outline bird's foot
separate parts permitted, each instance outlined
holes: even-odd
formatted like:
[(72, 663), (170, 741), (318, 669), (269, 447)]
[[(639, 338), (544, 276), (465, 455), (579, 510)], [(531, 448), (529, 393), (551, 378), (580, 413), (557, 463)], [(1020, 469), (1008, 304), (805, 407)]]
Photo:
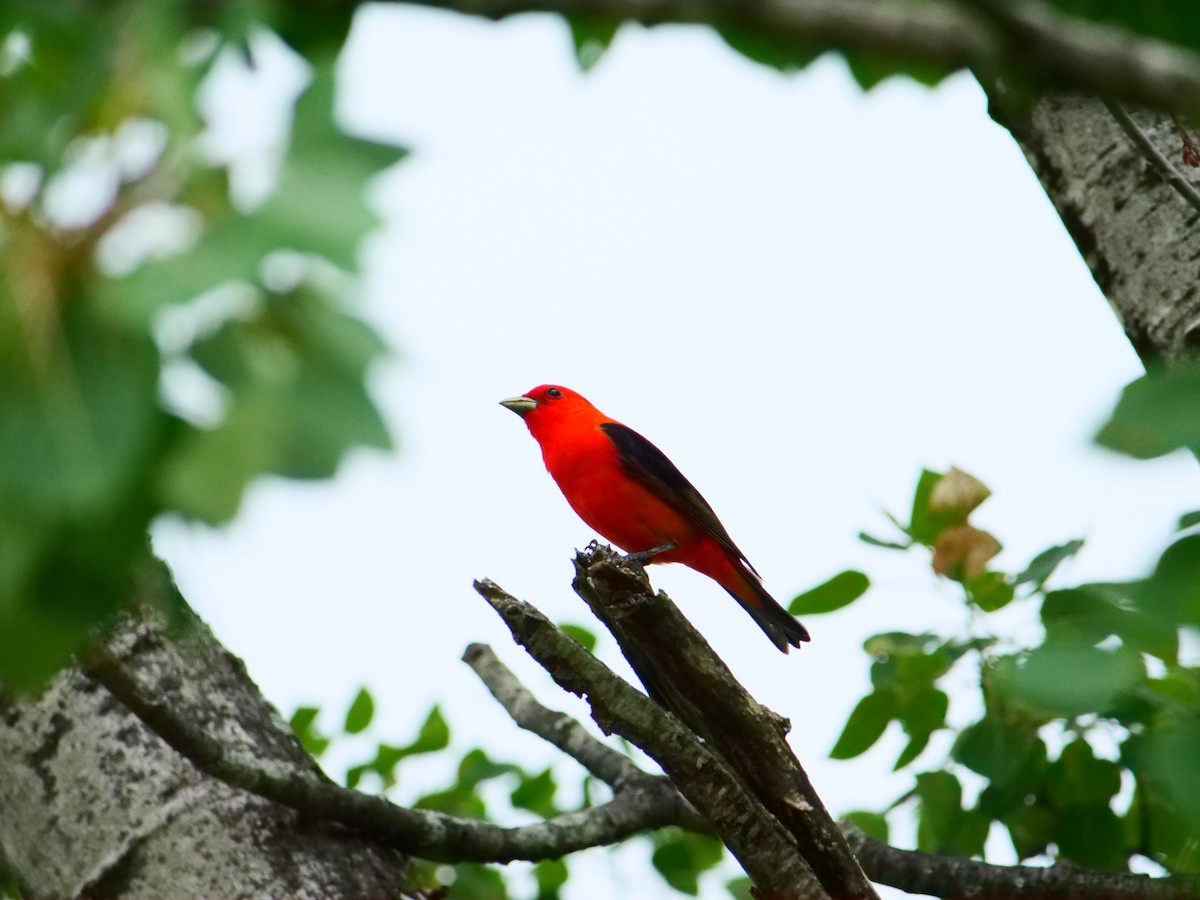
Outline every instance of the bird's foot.
[(643, 566), (654, 559), (658, 555), (669, 552), (675, 549), (677, 545), (671, 542), (645, 550), (629, 554), (625, 556), (623, 562), (627, 565), (632, 565)]

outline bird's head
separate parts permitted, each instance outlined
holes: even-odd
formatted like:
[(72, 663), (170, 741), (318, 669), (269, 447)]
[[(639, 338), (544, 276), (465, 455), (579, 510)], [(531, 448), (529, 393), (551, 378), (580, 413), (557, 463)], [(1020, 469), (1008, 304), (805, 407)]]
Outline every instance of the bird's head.
[(541, 429), (555, 422), (561, 422), (579, 415), (594, 416), (598, 414), (594, 407), (578, 393), (562, 386), (546, 384), (537, 387), (520, 396), (502, 400), (500, 404), (523, 418), (535, 436)]

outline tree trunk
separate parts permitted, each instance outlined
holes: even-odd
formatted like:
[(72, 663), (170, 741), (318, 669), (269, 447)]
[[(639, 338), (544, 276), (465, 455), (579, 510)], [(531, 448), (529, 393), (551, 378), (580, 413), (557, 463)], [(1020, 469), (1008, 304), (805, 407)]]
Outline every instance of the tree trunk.
[[(102, 687), (76, 668), (58, 675), (37, 698), (0, 698), (0, 854), (10, 875), (29, 894), (44, 896), (198, 897), (297, 896), (404, 896), (406, 859), (342, 827), (303, 819), (299, 814), (205, 776), (165, 744)], [(126, 617), (98, 652), (112, 656), (180, 714), (221, 739), (230, 752), (268, 770), (315, 772), (315, 764), (250, 680), (241, 662), (226, 652), (188, 611), (179, 613), (187, 622), (168, 630), (161, 610), (173, 602), (174, 589), (163, 566), (155, 564), (142, 576), (136, 613)]]
[(1140, 110), (1128, 112), (1118, 105), (1080, 96), (1048, 95), (1028, 105), (1001, 86), (986, 84), (993, 116), (1014, 135), (1143, 362), (1174, 359), (1200, 348), (1200, 244), (1193, 229), (1200, 217), (1200, 194), (1188, 186), (1199, 181), (1198, 170), (1183, 162), (1187, 139), (1170, 115)]

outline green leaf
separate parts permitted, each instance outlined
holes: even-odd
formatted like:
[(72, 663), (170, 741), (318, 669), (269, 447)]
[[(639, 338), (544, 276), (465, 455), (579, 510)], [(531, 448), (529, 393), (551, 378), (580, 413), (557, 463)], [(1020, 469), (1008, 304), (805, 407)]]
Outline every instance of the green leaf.
[(926, 852), (968, 857), (982, 854), (990, 821), (976, 810), (963, 810), (961, 785), (955, 776), (944, 771), (918, 774), (916, 792), (919, 801), (918, 836), (918, 848)]
[(1200, 419), (1194, 413), (1200, 406), (1200, 365), (1193, 363), (1181, 363), (1169, 369), (1153, 369), (1126, 387), (1110, 419), (1097, 434), (1096, 441), (1101, 445), (1140, 459), (1148, 459), (1164, 455), (1182, 447), (1200, 451)]
[(881, 736), (896, 712), (896, 699), (894, 693), (877, 690), (861, 699), (852, 712), (842, 732), (830, 753), (832, 759), (850, 759), (862, 754), (872, 746)]
[(1147, 733), (1144, 738), (1143, 763), (1140, 768), (1154, 783), (1170, 791), (1170, 805), (1177, 815), (1190, 824), (1193, 835), (1200, 829), (1200, 768), (1196, 764), (1197, 749), (1200, 745), (1200, 719), (1193, 716), (1181, 721), (1169, 721)]
[(1093, 869), (1117, 871), (1127, 870), (1128, 853), (1124, 848), (1124, 828), (1120, 817), (1106, 803), (1068, 806), (1059, 811), (1053, 833), (1053, 839), (1058, 848), (1060, 857)]
[(577, 641), (590, 653), (594, 653), (597, 643), (597, 637), (594, 632), (582, 626), (574, 624), (559, 624), (559, 629)]
[(558, 900), (561, 890), (565, 885), (568, 879), (569, 873), (567, 865), (562, 859), (548, 859), (537, 863), (534, 867), (534, 874), (538, 891), (535, 900)]
[(1090, 713), (1105, 714), (1120, 696), (1145, 681), (1145, 667), (1139, 652), (1123, 647), (1107, 651), (1082, 642), (1064, 641), (1049, 641), (1029, 653), (1022, 666), (996, 670), (995, 687), (1011, 702), (1020, 703), (1037, 712), (1069, 718)]
[(936, 485), (946, 476), (929, 470), (923, 470), (914, 493), (909, 533), (917, 543), (931, 546), (942, 532), (951, 527), (965, 521), (971, 509), (953, 507), (942, 509), (936, 508), (931, 502)]
[(849, 604), (864, 594), (869, 587), (870, 583), (866, 575), (859, 571), (847, 570), (834, 576), (825, 582), (795, 597), (788, 606), (788, 612), (794, 615), (811, 615), (832, 612)]
[(1177, 525), (1177, 530), (1183, 531), (1194, 527), (1200, 524), (1200, 510), (1183, 514), (1179, 519)]
[(867, 811), (853, 811), (845, 814), (842, 818), (848, 821), (868, 836), (884, 843), (888, 842), (889, 829), (886, 817), (878, 813)]
[(951, 69), (916, 61), (899, 59), (893, 57), (843, 50), (843, 55), (853, 77), (863, 90), (869, 90), (891, 77), (904, 76), (926, 86), (935, 86), (951, 74)]
[(361, 687), (348, 709), (345, 719), (344, 726), (345, 733), (352, 735), (361, 733), (369, 726), (373, 718), (375, 710), (373, 698), (366, 687)]
[(911, 740), (899, 756), (894, 766), (894, 770), (899, 770), (916, 759), (925, 748), (934, 731), (944, 727), (949, 699), (945, 693), (935, 688), (930, 688), (904, 698), (902, 705), (897, 716)]
[(1032, 560), (1023, 572), (1016, 576), (1014, 585), (1031, 584), (1034, 591), (1039, 591), (1061, 563), (1075, 554), (1083, 547), (1084, 543), (1083, 539), (1075, 539), (1064, 544), (1055, 546), (1041, 552)]
[(545, 818), (550, 818), (559, 812), (554, 803), (554, 798), (557, 788), (551, 769), (547, 769), (534, 776), (523, 774), (516, 788), (511, 792), (510, 801), (515, 808), (525, 809)]
[(724, 857), (724, 848), (720, 841), (712, 837), (683, 831), (675, 827), (657, 831), (652, 837), (655, 847), (651, 860), (654, 867), (670, 886), (683, 893), (693, 896), (699, 894), (699, 876), (704, 872), (718, 865)]
[(415, 741), (406, 748), (409, 755), (441, 751), (450, 745), (450, 729), (437, 704), (431, 710), (421, 728)]
[(1045, 761), (1045, 744), (1037, 737), (1037, 724), (1031, 720), (989, 712), (979, 721), (962, 730), (957, 738), (951, 753), (953, 759), (980, 775), (987, 778), (995, 785), (1003, 786), (1016, 782), (1032, 783), (1040, 777), (1038, 760)]
[(818, 43), (776, 38), (765, 32), (724, 25), (717, 28), (718, 34), (735, 51), (745, 57), (759, 63), (784, 72), (796, 71), (805, 67), (819, 56), (826, 49)]
[(1054, 811), (1044, 804), (1035, 802), (1020, 802), (1004, 814), (1002, 820), (1009, 832), (1010, 838), (1019, 860), (1024, 860), (1046, 853), (1048, 846), (1053, 840), (1054, 828), (1057, 820)]
[(1041, 617), (1049, 638), (1098, 643), (1110, 635), (1117, 635), (1125, 643), (1172, 663), (1178, 658), (1178, 628), (1162, 617), (1150, 614), (1133, 606), (1129, 598), (1141, 590), (1138, 586), (1114, 584), (1085, 584), (1077, 588), (1047, 593), (1042, 604)]
[(612, 42), (621, 24), (621, 20), (615, 17), (577, 13), (567, 16), (577, 61), (582, 71), (590, 71), (599, 61)]
[(330, 739), (322, 734), (316, 729), (315, 721), (320, 711), (317, 707), (302, 706), (296, 709), (289, 720), (289, 726), (296, 735), (305, 751), (318, 760), (330, 744)]
[(1106, 806), (1121, 788), (1121, 767), (1115, 762), (1096, 757), (1090, 744), (1082, 738), (1077, 738), (1065, 747), (1056, 761), (1050, 765), (1047, 773), (1045, 789), (1047, 798), (1057, 809), (1064, 810), (1073, 807)]
[(274, 245), (316, 254), (347, 270), (356, 268), (357, 249), (362, 237), (376, 225), (376, 218), (365, 203), (364, 194), (367, 182), (384, 168), (402, 159), (405, 151), (351, 137), (337, 130), (333, 121), (334, 81), (334, 59), (330, 57), (314, 62), (314, 80), (296, 104), (290, 149), (274, 195), (253, 217)]
[(1200, 534), (1185, 535), (1169, 547), (1162, 555), (1152, 576), (1133, 588), (1133, 597), (1139, 608), (1162, 619), (1170, 625), (1187, 624), (1200, 625)]
[(455, 875), (450, 893), (454, 900), (507, 900), (509, 892), (501, 873), (496, 867), (475, 863), (459, 863), (454, 866)]
[(752, 891), (754, 884), (753, 880), (747, 876), (738, 876), (727, 881), (725, 885), (726, 889), (735, 900), (755, 900)]
[(989, 571), (963, 581), (969, 601), (985, 612), (992, 612), (1002, 608), (1012, 601), (1015, 595), (1015, 586), (1003, 573)]

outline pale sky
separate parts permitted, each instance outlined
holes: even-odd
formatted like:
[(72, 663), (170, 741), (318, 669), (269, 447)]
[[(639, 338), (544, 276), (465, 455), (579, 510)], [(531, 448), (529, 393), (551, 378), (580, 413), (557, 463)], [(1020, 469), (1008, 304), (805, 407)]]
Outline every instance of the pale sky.
[[(1016, 146), (986, 115), (983, 93), (964, 75), (932, 91), (895, 79), (864, 95), (833, 56), (786, 77), (737, 57), (706, 30), (627, 27), (591, 74), (579, 73), (564, 24), (545, 16), (522, 16), (499, 25), (400, 5), (362, 11), (343, 66), (346, 121), (414, 149), (413, 156), (378, 180), (372, 196), (385, 227), (364, 246), (366, 312), (396, 352), (371, 381), (399, 443), (398, 453), (355, 452), (332, 483), (257, 482), (233, 525), (220, 530), (164, 523), (155, 534), (188, 599), (282, 711), (313, 703), (328, 707), (332, 727), (361, 683), (371, 686), (380, 711), (368, 739), (407, 742), (434, 701), (443, 705), (460, 751), (477, 745), (536, 767), (560, 758), (540, 741), (518, 731), (459, 659), (468, 642), (488, 641), (546, 704), (587, 716), (522, 653), (470, 584), (485, 575), (558, 620), (592, 624), (570, 585), (572, 551), (594, 537), (561, 498), (522, 422), (496, 403), (546, 381), (568, 385), (655, 442), (702, 491), (780, 602), (850, 566), (871, 575), (873, 589), (849, 610), (807, 620), (813, 643), (784, 657), (718, 586), (680, 566), (650, 570), (758, 699), (794, 721), (792, 744), (832, 813), (885, 806), (911, 786), (911, 775), (889, 771), (904, 741), (895, 724), (871, 753), (847, 763), (826, 758), (852, 706), (868, 687), (863, 638), (878, 631), (955, 629), (968, 618), (952, 584), (935, 585), (925, 554), (896, 555), (860, 544), (857, 531), (890, 534), (882, 508), (904, 516), (919, 469), (959, 465), (995, 491), (973, 520), (1005, 543), (997, 565), (1019, 571), (1041, 549), (1082, 535), (1089, 545), (1060, 575), (1062, 583), (1140, 575), (1164, 544), (1177, 514), (1196, 507), (1197, 466), (1184, 457), (1137, 464), (1092, 447), (1091, 438), (1123, 385), (1140, 373), (1135, 355)], [(671, 891), (645, 874), (646, 849), (591, 853), (567, 897), (667, 897)], [(450, 778), (446, 764), (412, 761), (394, 798), (401, 802)], [(1026, 602), (995, 618), (999, 634), (1037, 636), (1036, 607)], [(964, 724), (978, 713), (964, 672), (950, 718)], [(365, 739), (330, 764), (333, 775), (367, 754)], [(941, 734), (919, 762), (936, 766), (949, 743)], [(613, 640), (602, 637), (600, 656), (623, 672)], [(1009, 842), (994, 831), (989, 847), (1008, 862)], [(704, 896), (726, 896), (714, 878)]]

